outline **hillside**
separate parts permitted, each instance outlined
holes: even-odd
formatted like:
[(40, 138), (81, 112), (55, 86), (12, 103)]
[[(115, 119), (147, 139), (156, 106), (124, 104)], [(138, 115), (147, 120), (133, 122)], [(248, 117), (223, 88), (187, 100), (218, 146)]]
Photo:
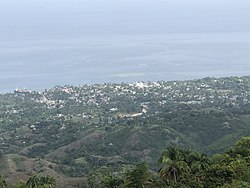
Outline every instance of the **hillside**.
[[(20, 89), (10, 93), (0, 95), (0, 137), (1, 155), (0, 164), (5, 167), (0, 171), (10, 182), (14, 179), (25, 179), (35, 173), (48, 174), (52, 175), (59, 181), (71, 181), (73, 177), (83, 177), (95, 169), (105, 166), (116, 168), (145, 161), (154, 169), (158, 168), (156, 163), (163, 149), (171, 143), (176, 143), (182, 148), (201, 151), (209, 155), (223, 152), (239, 138), (250, 134), (250, 94), (250, 77), (230, 77), (226, 78), (208, 78), (186, 81), (178, 81), (140, 82), (132, 84), (123, 83), (119, 84), (106, 84), (86, 85), (77, 87), (73, 86), (58, 86), (42, 92)], [(80, 178), (81, 182), (85, 178)]]
[(62, 174), (59, 173), (54, 170), (57, 166), (56, 164), (47, 161), (43, 159), (37, 158), (33, 159), (18, 155), (14, 154), (6, 154), (5, 156), (0, 159), (1, 166), (0, 173), (1, 175), (5, 177), (6, 182), (11, 185), (15, 185), (19, 182), (22, 181), (26, 181), (34, 174), (42, 176), (43, 175), (48, 175), (53, 177), (56, 179), (58, 188), (69, 187), (73, 187), (86, 184), (86, 180), (83, 178), (70, 178), (66, 177)]

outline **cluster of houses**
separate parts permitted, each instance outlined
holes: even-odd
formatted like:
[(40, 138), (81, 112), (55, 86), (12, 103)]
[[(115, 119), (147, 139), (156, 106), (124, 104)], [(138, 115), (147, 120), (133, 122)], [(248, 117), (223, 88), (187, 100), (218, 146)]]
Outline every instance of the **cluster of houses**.
[[(243, 104), (249, 103), (250, 97), (250, 90), (249, 89), (250, 77), (232, 77), (228, 78), (207, 78), (198, 80), (182, 81), (169, 81), (147, 82), (126, 83), (114, 84), (109, 83), (103, 84), (86, 85), (77, 87), (73, 86), (57, 86), (49, 90), (42, 92), (32, 92), (26, 89), (18, 89), (13, 93), (17, 95), (25, 95), (29, 94), (30, 99), (40, 104), (49, 109), (79, 106), (82, 108), (86, 108), (86, 106), (93, 106), (97, 108), (104, 109), (110, 113), (114, 113), (119, 114), (120, 118), (135, 117), (141, 116), (148, 113), (151, 107), (156, 105), (160, 106), (164, 106), (170, 103), (174, 104), (212, 106), (217, 107), (221, 104), (239, 107)], [(135, 111), (131, 110), (126, 113), (125, 108), (130, 105), (132, 110), (135, 105)], [(21, 109), (11, 109), (8, 113), (16, 113)], [(79, 114), (83, 114), (82, 110)]]

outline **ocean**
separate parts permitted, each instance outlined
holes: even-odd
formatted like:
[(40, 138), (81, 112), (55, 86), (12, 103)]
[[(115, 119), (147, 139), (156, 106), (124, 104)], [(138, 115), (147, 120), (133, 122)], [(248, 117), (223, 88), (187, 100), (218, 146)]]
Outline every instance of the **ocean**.
[(171, 33), (148, 35), (93, 35), (73, 37), (61, 37), (20, 40), (3, 40), (0, 44), (0, 93), (11, 92), (17, 88), (26, 88), (32, 90), (42, 90), (58, 85), (78, 85), (98, 83), (117, 82), (155, 81), (160, 80), (180, 80), (193, 79), (205, 77), (214, 77), (237, 76), (250, 75), (250, 33), (237, 32), (227, 33), (220, 32), (216, 33)]

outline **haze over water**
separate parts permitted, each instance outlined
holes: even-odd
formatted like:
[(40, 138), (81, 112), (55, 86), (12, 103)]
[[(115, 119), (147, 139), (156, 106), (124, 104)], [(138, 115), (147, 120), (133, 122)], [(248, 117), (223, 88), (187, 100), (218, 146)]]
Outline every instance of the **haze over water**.
[(186, 1), (182, 0), (171, 1), (165, 0), (137, 0), (133, 1), (129, 0), (85, 1), (81, 0), (25, 0), (21, 1), (9, 0), (0, 3), (0, 92), (13, 91), (16, 87), (40, 90), (58, 85), (68, 84), (79, 85), (89, 83), (151, 81), (164, 80), (178, 80), (191, 79), (212, 76), (235, 76), (250, 75), (250, 28), (249, 14), (250, 2), (242, 0), (216, 1), (209, 1), (201, 2), (197, 0)]

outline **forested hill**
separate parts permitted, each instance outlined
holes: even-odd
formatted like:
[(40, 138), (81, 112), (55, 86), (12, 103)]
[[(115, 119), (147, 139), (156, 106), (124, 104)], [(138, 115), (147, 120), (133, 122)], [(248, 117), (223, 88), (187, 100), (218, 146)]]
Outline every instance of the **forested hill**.
[[(6, 176), (15, 176), (18, 180), (24, 178), (20, 174), (30, 175), (36, 173), (50, 172), (60, 177), (83, 177), (95, 169), (105, 166), (111, 166), (115, 168), (142, 162), (147, 162), (152, 170), (157, 170), (156, 162), (161, 154), (161, 151), (171, 143), (175, 143), (182, 148), (196, 150), (210, 155), (223, 152), (239, 138), (250, 134), (250, 77), (211, 78), (185, 81), (140, 82), (132, 84), (123, 83), (117, 84), (109, 83), (105, 84), (85, 85), (77, 87), (73, 86), (58, 86), (41, 92), (18, 89), (12, 93), (0, 94), (0, 140), (1, 156), (0, 163), (7, 161), (13, 161), (1, 173)], [(30, 161), (31, 167), (27, 169), (24, 161)]]

